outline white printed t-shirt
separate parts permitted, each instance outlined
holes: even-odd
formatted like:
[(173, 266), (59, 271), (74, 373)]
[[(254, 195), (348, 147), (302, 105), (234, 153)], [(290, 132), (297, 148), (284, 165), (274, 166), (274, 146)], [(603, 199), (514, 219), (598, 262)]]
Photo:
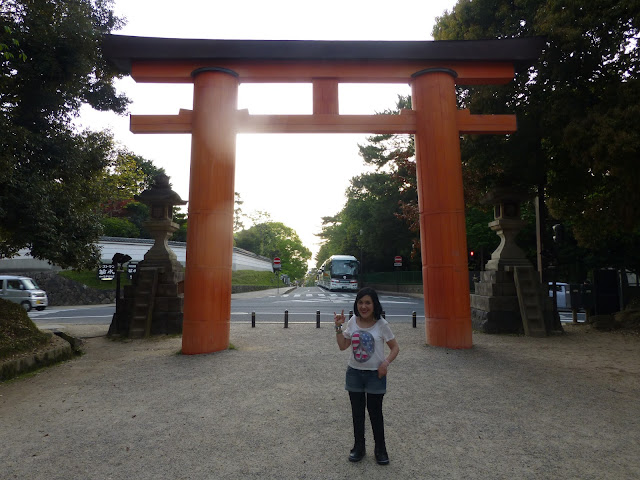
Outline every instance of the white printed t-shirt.
[(344, 337), (351, 340), (351, 346), (352, 354), (349, 359), (348, 365), (354, 369), (367, 370), (377, 370), (379, 366), (384, 360), (385, 356), (384, 351), (384, 345), (389, 341), (395, 338), (393, 333), (390, 328), (388, 322), (383, 318), (378, 319), (373, 326), (368, 328), (362, 328), (357, 325), (356, 318), (354, 314), (347, 323), (346, 328), (343, 332)]

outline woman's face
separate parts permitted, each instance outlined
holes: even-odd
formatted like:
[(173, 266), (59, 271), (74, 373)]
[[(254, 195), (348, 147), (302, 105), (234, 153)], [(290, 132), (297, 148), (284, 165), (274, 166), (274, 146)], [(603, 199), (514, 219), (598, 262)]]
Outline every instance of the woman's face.
[(357, 305), (358, 311), (360, 318), (368, 320), (373, 317), (374, 311), (374, 304), (372, 299), (370, 295), (365, 295), (358, 300)]

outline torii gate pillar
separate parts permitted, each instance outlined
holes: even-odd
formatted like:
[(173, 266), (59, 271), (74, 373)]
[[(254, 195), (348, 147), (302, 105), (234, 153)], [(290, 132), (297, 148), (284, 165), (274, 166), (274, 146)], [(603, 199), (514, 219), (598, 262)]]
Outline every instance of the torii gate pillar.
[(472, 328), (470, 311), (464, 202), (455, 88), (455, 71), (442, 68), (431, 68), (414, 73), (412, 84), (412, 102), (416, 115), (415, 144), (424, 295), (426, 336), (430, 345), (454, 348), (472, 348)]
[(231, 299), (234, 197), (236, 142), (236, 120), (238, 88), (237, 74), (229, 69), (214, 68), (199, 68), (192, 72), (194, 87), (189, 205), (185, 289), (192, 295), (185, 295), (182, 350), (185, 355), (224, 350), (229, 347)]

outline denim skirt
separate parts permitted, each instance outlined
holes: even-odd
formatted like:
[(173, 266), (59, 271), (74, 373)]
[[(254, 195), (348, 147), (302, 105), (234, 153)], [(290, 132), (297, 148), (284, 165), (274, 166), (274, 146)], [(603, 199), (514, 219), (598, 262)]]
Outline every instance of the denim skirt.
[(346, 372), (345, 389), (351, 392), (362, 392), (376, 394), (382, 394), (386, 393), (386, 385), (387, 381), (386, 376), (378, 378), (378, 370), (361, 370), (348, 367)]

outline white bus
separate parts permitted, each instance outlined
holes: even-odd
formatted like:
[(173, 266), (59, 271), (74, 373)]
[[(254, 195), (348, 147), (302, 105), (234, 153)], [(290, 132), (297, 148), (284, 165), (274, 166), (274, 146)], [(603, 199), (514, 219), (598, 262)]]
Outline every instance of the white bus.
[(334, 255), (325, 261), (318, 271), (317, 285), (330, 291), (338, 290), (357, 291), (359, 288), (359, 262), (354, 256), (344, 255)]

